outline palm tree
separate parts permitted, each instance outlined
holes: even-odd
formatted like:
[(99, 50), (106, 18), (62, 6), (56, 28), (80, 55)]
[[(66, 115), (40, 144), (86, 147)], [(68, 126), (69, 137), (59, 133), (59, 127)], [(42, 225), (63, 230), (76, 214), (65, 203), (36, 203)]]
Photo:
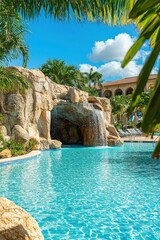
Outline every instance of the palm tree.
[(102, 79), (102, 74), (101, 74), (98, 72), (93, 70), (93, 68), (90, 68), (90, 71), (88, 72), (83, 73), (83, 74), (86, 78), (88, 82), (88, 86), (91, 87), (92, 83), (94, 86), (99, 85), (101, 86), (102, 82), (101, 77)]
[(53, 81), (57, 83), (62, 83), (61, 74), (63, 68), (64, 68), (65, 63), (64, 61), (56, 60), (58, 59), (53, 60), (49, 60), (51, 59), (47, 60), (47, 62), (40, 67), (40, 70)]
[(0, 66), (4, 65), (5, 64), (12, 59), (19, 58), (21, 54), (23, 57), (23, 66), (26, 66), (28, 59), (28, 48), (24, 41), (24, 36), (27, 30), (19, 14), (18, 14), (11, 8), (10, 10), (6, 4), (2, 4), (0, 8), (0, 40), (1, 38), (0, 45)]
[(23, 64), (25, 67), (28, 59), (28, 49), (24, 42), (24, 35), (26, 31), (26, 29), (20, 16), (15, 12), (14, 13), (14, 9), (9, 9), (5, 4), (1, 4), (0, 9), (0, 37), (1, 41), (0, 44), (0, 103), (1, 111), (5, 113), (5, 110), (3, 106), (3, 100), (2, 93), (15, 92), (19, 91), (22, 92), (30, 87), (30, 85), (26, 79), (19, 73), (13, 70), (4, 68), (5, 64), (11, 60), (17, 58), (21, 55), (23, 56)]
[(66, 65), (65, 61), (56, 59), (52, 60), (49, 60), (44, 64), (41, 66), (40, 70), (52, 80), (57, 83), (61, 84), (65, 84), (71, 86), (75, 86), (75, 88), (77, 84), (77, 80), (79, 79), (79, 71), (75, 66), (71, 65)]
[(102, 83), (103, 83), (102, 77), (103, 75), (101, 73), (97, 72), (95, 72), (95, 75), (93, 79), (93, 84), (95, 88), (97, 84), (99, 87), (102, 87)]

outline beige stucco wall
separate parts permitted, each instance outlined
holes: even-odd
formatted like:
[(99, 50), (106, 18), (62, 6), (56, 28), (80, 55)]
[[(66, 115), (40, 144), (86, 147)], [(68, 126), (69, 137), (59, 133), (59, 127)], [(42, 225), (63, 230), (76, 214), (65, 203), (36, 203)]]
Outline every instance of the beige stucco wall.
[[(126, 95), (126, 92), (128, 88), (132, 88), (134, 91), (136, 87), (136, 83), (126, 83), (124, 84), (119, 84), (111, 86), (107, 86), (107, 87), (105, 86), (103, 90), (102, 95), (105, 96), (106, 91), (109, 90), (112, 92), (112, 96), (115, 96), (115, 93), (117, 89), (121, 89), (122, 91), (122, 95)], [(147, 91), (154, 86), (155, 82), (155, 81), (153, 78), (152, 80), (148, 80), (148, 81), (144, 90), (145, 91)]]

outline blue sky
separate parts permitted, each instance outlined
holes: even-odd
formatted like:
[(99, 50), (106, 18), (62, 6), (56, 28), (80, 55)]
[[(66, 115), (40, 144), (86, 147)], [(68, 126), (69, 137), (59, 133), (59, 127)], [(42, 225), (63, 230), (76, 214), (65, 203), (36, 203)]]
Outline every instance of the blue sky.
[[(123, 71), (120, 66), (123, 57), (138, 35), (134, 25), (110, 27), (101, 23), (94, 23), (86, 22), (80, 23), (75, 21), (74, 18), (67, 22), (67, 21), (60, 22), (50, 18), (45, 18), (43, 15), (36, 20), (28, 22), (28, 27), (30, 31), (26, 37), (26, 42), (29, 47), (29, 57), (28, 68), (38, 68), (49, 59), (56, 59), (65, 60), (67, 64), (72, 64), (78, 67), (83, 72), (88, 71), (92, 66), (95, 71), (102, 72), (104, 81), (111, 81), (125, 77), (138, 75), (145, 57), (149, 54), (149, 48), (145, 47)], [(11, 62), (11, 65), (21, 65), (21, 60)], [(156, 72), (155, 68), (154, 72)]]

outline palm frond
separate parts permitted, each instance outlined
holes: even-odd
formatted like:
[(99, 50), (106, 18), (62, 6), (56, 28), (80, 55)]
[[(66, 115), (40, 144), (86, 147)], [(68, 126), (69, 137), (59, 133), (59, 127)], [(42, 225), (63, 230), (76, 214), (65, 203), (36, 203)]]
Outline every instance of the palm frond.
[(103, 0), (75, 0), (77, 1), (69, 0), (40, 0), (42, 1), (36, 0), (24, 0), (26, 1), (16, 0), (11, 1), (9, 0), (2, 0), (2, 3), (6, 2), (5, 3), (11, 6), (25, 18), (34, 18), (40, 15), (41, 10), (43, 10), (47, 16), (51, 16), (58, 20), (69, 19), (73, 14), (78, 21), (84, 20), (97, 21), (102, 21), (108, 24), (116, 24), (118, 25), (124, 23), (124, 24), (128, 22), (128, 15), (135, 0), (130, 1), (128, 0), (107, 0), (109, 1)]
[(19, 58), (21, 54), (23, 58), (23, 66), (26, 66), (28, 59), (28, 48), (25, 43), (24, 40), (24, 35), (26, 34), (27, 30), (26, 26), (23, 21), (19, 14), (14, 11), (16, 10), (5, 3), (0, 5), (0, 40), (1, 38), (0, 45), (0, 65), (6, 65), (4, 64), (14, 59), (15, 59)]
[(23, 93), (23, 92), (31, 87), (30, 83), (26, 80), (26, 78), (16, 71), (9, 69), (1, 67), (0, 68), (0, 92), (7, 93), (18, 92), (18, 91)]

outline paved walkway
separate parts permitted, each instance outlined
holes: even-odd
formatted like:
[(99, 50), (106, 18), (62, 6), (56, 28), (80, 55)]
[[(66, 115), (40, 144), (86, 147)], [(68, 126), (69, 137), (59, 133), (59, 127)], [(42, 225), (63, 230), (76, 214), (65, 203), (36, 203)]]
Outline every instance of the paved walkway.
[(123, 142), (158, 142), (160, 140), (160, 136), (153, 136), (153, 138), (150, 137), (152, 136), (147, 137), (143, 136), (126, 136), (128, 137), (123, 137), (121, 138), (125, 141)]

